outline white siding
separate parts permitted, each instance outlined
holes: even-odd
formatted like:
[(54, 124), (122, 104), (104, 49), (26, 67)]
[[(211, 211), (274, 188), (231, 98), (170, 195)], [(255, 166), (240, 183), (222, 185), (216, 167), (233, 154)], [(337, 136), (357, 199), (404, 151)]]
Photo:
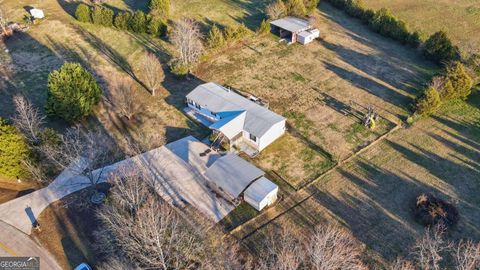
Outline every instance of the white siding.
[(282, 121), (274, 125), (260, 138), (258, 138), (259, 140), (259, 151), (261, 151), (285, 133), (285, 120)]
[(256, 142), (251, 140), (250, 137), (250, 133), (244, 130), (243, 133), (243, 138), (247, 141), (252, 145), (255, 145), (257, 148), (258, 150), (259, 146), (260, 138), (257, 137)]
[(277, 200), (278, 188), (276, 188), (276, 189), (272, 191), (267, 195), (265, 197), (258, 201), (245, 194), (244, 196), (244, 200), (253, 207), (257, 210), (260, 211), (264, 208), (271, 205)]

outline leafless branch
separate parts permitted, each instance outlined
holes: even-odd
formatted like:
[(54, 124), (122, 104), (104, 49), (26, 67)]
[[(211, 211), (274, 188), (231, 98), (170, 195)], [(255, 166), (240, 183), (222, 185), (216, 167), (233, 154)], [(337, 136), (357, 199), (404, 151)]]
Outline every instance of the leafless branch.
[(108, 101), (118, 113), (124, 116), (128, 119), (131, 119), (138, 111), (139, 107), (138, 103), (136, 99), (136, 93), (134, 90), (132, 83), (128, 78), (117, 77), (112, 80), (113, 83), (107, 96)]
[(480, 269), (480, 243), (475, 243), (472, 241), (461, 241), (457, 246), (454, 251), (455, 251), (453, 255), (456, 267), (457, 270), (473, 270)]
[(451, 247), (451, 243), (446, 241), (443, 236), (445, 229), (443, 226), (440, 225), (433, 228), (428, 228), (422, 238), (418, 240), (414, 247), (414, 255), (416, 259), (418, 264), (422, 269), (427, 270), (437, 270), (441, 269), (441, 264), (444, 258), (444, 252), (448, 251)]
[(2, 33), (6, 33), (7, 32), (8, 20), (7, 16), (3, 9), (0, 6), (0, 28), (2, 29)]
[(360, 259), (361, 251), (359, 244), (351, 234), (346, 230), (331, 226), (323, 226), (317, 228), (309, 240), (307, 248), (310, 264), (312, 269), (323, 270), (328, 270), (341, 269), (348, 270), (365, 269), (365, 268)]
[(192, 20), (187, 18), (183, 18), (176, 22), (171, 36), (171, 40), (173, 44), (177, 50), (178, 54), (178, 58), (179, 64), (189, 67), (196, 62), (201, 55), (203, 51), (203, 45), (201, 40), (202, 36), (201, 32), (197, 23)]
[(38, 109), (33, 106), (25, 97), (18, 95), (13, 97), (13, 102), (15, 106), (16, 114), (13, 119), (14, 123), (24, 135), (30, 142), (34, 143), (38, 141), (38, 137), (41, 130), (41, 126), (44, 122), (45, 117), (41, 115)]
[(161, 64), (157, 58), (153, 53), (147, 53), (142, 59), (140, 65), (141, 76), (144, 78), (144, 82), (146, 86), (150, 89), (152, 95), (154, 96), (156, 95), (156, 91), (160, 86), (165, 77)]
[(267, 236), (264, 244), (262, 247), (264, 250), (264, 254), (259, 255), (258, 265), (257, 269), (265, 270), (269, 269), (290, 270), (295, 270), (299, 268), (301, 264), (305, 262), (305, 249), (299, 236), (293, 234), (280, 227), (277, 232), (270, 232)]
[(416, 269), (414, 264), (411, 262), (410, 261), (399, 258), (397, 258), (393, 264), (387, 269), (392, 270), (414, 270)]

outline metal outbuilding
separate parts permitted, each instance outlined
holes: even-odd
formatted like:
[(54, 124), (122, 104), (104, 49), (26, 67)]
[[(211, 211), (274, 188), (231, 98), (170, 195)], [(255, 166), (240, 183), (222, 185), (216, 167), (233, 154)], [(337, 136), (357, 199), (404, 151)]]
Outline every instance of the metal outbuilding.
[(260, 211), (265, 207), (273, 204), (277, 199), (278, 190), (278, 186), (266, 178), (262, 176), (261, 178), (252, 183), (244, 192), (244, 200), (256, 209)]

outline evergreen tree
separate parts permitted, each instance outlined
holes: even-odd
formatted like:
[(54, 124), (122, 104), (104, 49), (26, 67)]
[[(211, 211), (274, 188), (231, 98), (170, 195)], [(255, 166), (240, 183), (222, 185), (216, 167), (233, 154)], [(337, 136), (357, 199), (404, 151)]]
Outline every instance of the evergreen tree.
[(103, 21), (103, 14), (102, 7), (98, 5), (94, 6), (91, 12), (92, 22), (94, 24), (101, 25)]
[(158, 16), (162, 16), (164, 18), (168, 18), (168, 17), (170, 13), (170, 0), (150, 0), (149, 6), (150, 12), (151, 13)]
[(128, 12), (122, 12), (115, 16), (114, 23), (115, 27), (119, 29), (124, 30), (128, 29), (128, 25), (131, 18), (131, 14)]
[(264, 19), (261, 23), (257, 32), (259, 33), (257, 34), (265, 34), (270, 33), (271, 28), (270, 26), (270, 22)]
[(140, 11), (136, 11), (129, 22), (129, 29), (134, 32), (139, 33), (146, 33), (147, 31), (147, 20), (146, 15), (144, 12)]
[(307, 13), (307, 11), (305, 6), (303, 0), (287, 0), (286, 4), (287, 10), (288, 15), (299, 16), (305, 16)]
[(440, 107), (441, 103), (440, 96), (436, 89), (431, 86), (426, 89), (426, 90), (423, 97), (419, 100), (416, 106), (417, 108), (417, 112), (421, 115), (428, 115), (432, 114)]
[(425, 41), (424, 46), (424, 55), (429, 59), (436, 62), (441, 64), (450, 62), (455, 61), (460, 59), (460, 55), (458, 47), (454, 46), (451, 41), (447, 35), (444, 31), (440, 31), (433, 34)]
[(26, 173), (22, 165), (22, 161), (28, 157), (29, 150), (27, 145), (21, 134), (18, 131), (15, 126), (9, 124), (2, 118), (0, 118), (0, 175), (8, 177), (20, 177)]
[(305, 9), (306, 9), (306, 14), (310, 14), (314, 12), (318, 5), (320, 1), (318, 0), (303, 0)]
[(446, 81), (439, 92), (442, 100), (447, 100), (454, 99), (456, 95), (455, 91), (456, 92), (454, 87), (453, 86), (452, 81), (451, 81), (447, 78), (446, 77)]
[(48, 80), (48, 95), (45, 109), (48, 113), (57, 115), (69, 122), (74, 122), (85, 116), (87, 116), (91, 114), (93, 106), (99, 102), (102, 92), (93, 76), (78, 63), (70, 63), (66, 62), (60, 69), (52, 71), (49, 75)]
[(213, 26), (209, 32), (207, 38), (207, 43), (208, 47), (214, 49), (223, 47), (226, 43), (225, 38), (223, 34), (220, 30), (216, 25), (213, 25)]
[(102, 7), (101, 11), (102, 15), (101, 18), (102, 16), (101, 24), (105, 26), (109, 26), (109, 27), (113, 26), (113, 22), (114, 14), (113, 10), (110, 9), (105, 7)]
[(455, 94), (451, 98), (455, 98), (466, 99), (471, 93), (471, 89), (473, 85), (473, 81), (466, 71), (464, 65), (460, 62), (456, 62), (451, 65), (447, 67), (446, 73), (446, 77), (451, 83), (453, 87)]
[(75, 12), (75, 17), (78, 21), (83, 22), (91, 23), (92, 22), (91, 15), (91, 11), (89, 6), (85, 4), (82, 3), (78, 5)]
[(167, 26), (166, 22), (161, 18), (157, 16), (149, 16), (148, 21), (148, 33), (151, 35), (158, 37), (163, 36), (166, 34)]

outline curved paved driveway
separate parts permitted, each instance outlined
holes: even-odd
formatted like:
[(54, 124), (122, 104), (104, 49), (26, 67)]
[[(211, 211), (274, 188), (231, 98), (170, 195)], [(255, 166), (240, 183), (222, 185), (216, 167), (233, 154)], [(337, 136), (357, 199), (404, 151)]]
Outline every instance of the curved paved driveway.
[(40, 269), (45, 270), (61, 270), (62, 268), (58, 265), (56, 261), (48, 251), (35, 242), (29, 237), (25, 234), (4, 222), (0, 221), (0, 257), (8, 256), (7, 257), (13, 256), (28, 257), (40, 257)]

